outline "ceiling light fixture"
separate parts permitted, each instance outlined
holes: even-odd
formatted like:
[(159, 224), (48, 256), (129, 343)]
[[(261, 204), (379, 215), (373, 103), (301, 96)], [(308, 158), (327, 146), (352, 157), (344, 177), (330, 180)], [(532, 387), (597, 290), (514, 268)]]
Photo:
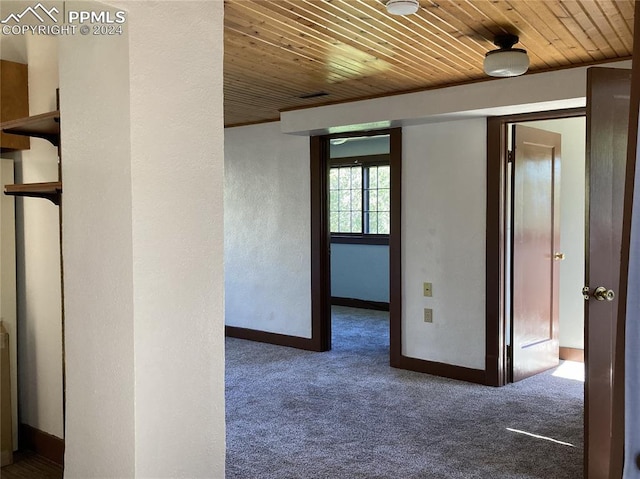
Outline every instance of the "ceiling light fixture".
[(394, 15), (408, 15), (416, 13), (419, 9), (420, 5), (418, 0), (388, 0), (386, 3), (386, 8), (388, 13)]
[(484, 70), (487, 75), (495, 77), (510, 77), (522, 75), (528, 70), (529, 64), (529, 59), (526, 50), (514, 48), (512, 48), (519, 40), (518, 35), (508, 34), (502, 34), (496, 36), (493, 43), (500, 48), (486, 53), (484, 61)]

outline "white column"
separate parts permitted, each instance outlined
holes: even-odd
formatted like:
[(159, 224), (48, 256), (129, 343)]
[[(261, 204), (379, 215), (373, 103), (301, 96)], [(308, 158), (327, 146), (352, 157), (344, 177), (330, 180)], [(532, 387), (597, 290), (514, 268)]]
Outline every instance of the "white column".
[(222, 101), (223, 2), (182, 2), (158, 2), (157, 8), (148, 8), (147, 3), (136, 3), (130, 10), (131, 136), (132, 168), (136, 391), (136, 471), (140, 477), (224, 478), (224, 408), (223, 367), (224, 360), (223, 261), (223, 133)]
[[(117, 6), (126, 8), (128, 36), (94, 38), (75, 36), (61, 39), (60, 62), (63, 157), (63, 213), (67, 358), (66, 478), (224, 478), (223, 212), (222, 38), (223, 2), (153, 2), (121, 2)], [(93, 11), (101, 8), (91, 1)]]

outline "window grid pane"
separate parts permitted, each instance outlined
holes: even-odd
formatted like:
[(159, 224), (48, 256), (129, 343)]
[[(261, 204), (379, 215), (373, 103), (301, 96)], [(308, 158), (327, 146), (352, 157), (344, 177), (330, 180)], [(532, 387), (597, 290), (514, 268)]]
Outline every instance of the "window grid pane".
[(344, 167), (334, 167), (330, 169), (329, 182), (329, 188), (330, 228), (332, 233), (362, 233), (362, 166), (346, 166)]
[(386, 165), (372, 166), (359, 166), (342, 166), (330, 168), (329, 177), (329, 190), (330, 229), (333, 233), (390, 234), (390, 166)]
[(365, 189), (366, 201), (365, 219), (368, 229), (365, 233), (372, 234), (389, 234), (390, 228), (390, 166), (371, 166), (366, 168), (366, 173), (368, 176), (367, 188)]

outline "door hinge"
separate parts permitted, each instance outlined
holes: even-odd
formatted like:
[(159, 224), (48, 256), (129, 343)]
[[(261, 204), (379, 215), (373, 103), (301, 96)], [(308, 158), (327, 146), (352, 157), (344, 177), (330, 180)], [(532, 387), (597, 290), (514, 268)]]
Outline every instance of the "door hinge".
[(507, 162), (509, 163), (513, 163), (514, 161), (514, 152), (513, 150), (509, 150), (507, 156)]

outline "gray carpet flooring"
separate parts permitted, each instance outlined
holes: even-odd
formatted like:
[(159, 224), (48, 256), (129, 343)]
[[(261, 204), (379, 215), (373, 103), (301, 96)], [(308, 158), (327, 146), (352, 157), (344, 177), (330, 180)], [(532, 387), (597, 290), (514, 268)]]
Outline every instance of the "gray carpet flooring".
[(557, 377), (548, 372), (502, 388), (493, 388), (390, 368), (388, 364), (388, 313), (333, 307), (333, 350), (326, 353), (315, 353), (235, 339), (226, 339), (227, 479), (286, 479), (355, 478), (388, 479), (451, 478), (514, 478), (575, 479), (582, 477), (583, 447), (583, 382)]

